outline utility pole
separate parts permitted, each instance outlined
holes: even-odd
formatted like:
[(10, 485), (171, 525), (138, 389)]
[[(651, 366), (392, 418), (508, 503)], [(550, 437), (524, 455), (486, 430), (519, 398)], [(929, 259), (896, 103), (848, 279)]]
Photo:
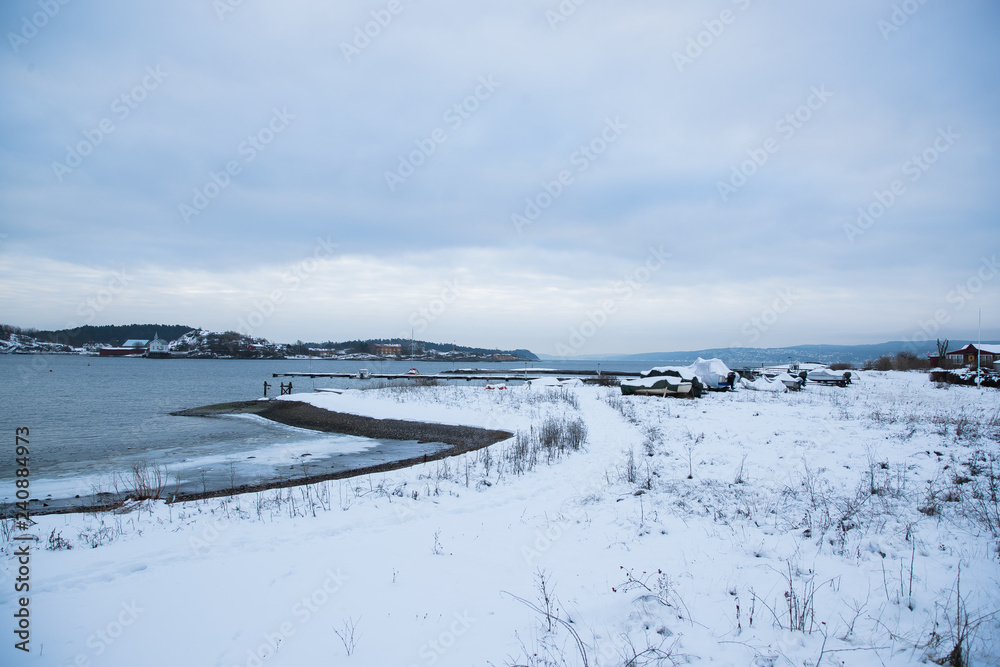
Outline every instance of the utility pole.
[(981, 306), (979, 309), (979, 331), (978, 335), (977, 358), (977, 388), (981, 389)]

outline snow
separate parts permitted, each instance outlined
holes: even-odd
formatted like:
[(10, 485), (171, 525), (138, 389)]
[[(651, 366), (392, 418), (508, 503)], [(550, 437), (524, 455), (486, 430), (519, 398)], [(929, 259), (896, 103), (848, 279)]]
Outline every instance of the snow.
[[(590, 665), (623, 665), (636, 652), (655, 649), (670, 655), (658, 664), (782, 665), (885, 665), (924, 664), (951, 651), (958, 590), (977, 628), (971, 642), (973, 665), (997, 664), (1000, 659), (1000, 614), (1000, 594), (997, 537), (969, 517), (967, 501), (948, 500), (982, 481), (984, 472), (958, 487), (952, 480), (979, 451), (996, 455), (1000, 392), (955, 386), (937, 390), (924, 374), (872, 373), (860, 387), (813, 386), (788, 394), (739, 391), (708, 395), (698, 400), (622, 396), (617, 388), (583, 386), (535, 391), (520, 386), (497, 392), (469, 386), (412, 387), (295, 395), (320, 407), (365, 415), (528, 430), (551, 418), (583, 420), (589, 433), (586, 445), (519, 475), (497, 468), (512, 442), (494, 444), (488, 474), (480, 452), (384, 474), (236, 497), (171, 505), (151, 501), (122, 514), (35, 516), (42, 546), (31, 551), (31, 649), (44, 665), (218, 665), (224, 667), (341, 664), (401, 666), (583, 665), (569, 627), (580, 636)], [(10, 638), (17, 562), (7, 541), (0, 586), (0, 616), (8, 623), (0, 664), (26, 660)], [(522, 601), (544, 606), (537, 584), (542, 572), (558, 620), (551, 625)], [(788, 600), (813, 603), (803, 631), (788, 628)], [(45, 550), (50, 535), (67, 540), (73, 549)], [(657, 664), (648, 652), (636, 664)]]
[(647, 371), (643, 371), (641, 375), (644, 377), (654, 376), (652, 377), (661, 377), (669, 373), (677, 373), (683, 380), (691, 381), (696, 375), (695, 371), (689, 366), (663, 366), (659, 367), (655, 367)]

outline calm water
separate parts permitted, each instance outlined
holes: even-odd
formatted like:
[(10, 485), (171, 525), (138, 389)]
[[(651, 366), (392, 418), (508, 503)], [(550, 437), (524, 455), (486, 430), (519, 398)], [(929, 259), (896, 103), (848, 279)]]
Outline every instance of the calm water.
[[(167, 464), (173, 487), (175, 475), (180, 477), (182, 491), (197, 491), (262, 479), (315, 473), (321, 469), (342, 469), (434, 451), (442, 445), (383, 441), (293, 429), (255, 418), (198, 418), (170, 416), (169, 412), (215, 403), (262, 397), (264, 381), (270, 382), (274, 393), (283, 378), (272, 378), (273, 372), (306, 371), (353, 373), (363, 367), (375, 372), (402, 373), (414, 365), (425, 375), (456, 367), (525, 368), (525, 364), (492, 364), (409, 362), (290, 360), (268, 361), (99, 358), (78, 356), (0, 355), (0, 426), (8, 446), (0, 449), (0, 503), (13, 498), (14, 428), (24, 425), (30, 429), (32, 497), (71, 497), (114, 488), (115, 477), (140, 462)], [(369, 387), (371, 381), (295, 378), (294, 393), (311, 392), (316, 387)], [(596, 369), (596, 362), (536, 362), (535, 368)], [(601, 362), (601, 369), (637, 371), (653, 364)]]

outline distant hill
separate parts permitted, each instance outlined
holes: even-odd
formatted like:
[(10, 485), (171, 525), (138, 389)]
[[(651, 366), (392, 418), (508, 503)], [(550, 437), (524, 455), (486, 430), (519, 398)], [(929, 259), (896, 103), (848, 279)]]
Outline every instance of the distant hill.
[(78, 347), (91, 343), (116, 346), (123, 344), (126, 340), (135, 339), (152, 340), (157, 333), (161, 339), (168, 341), (176, 339), (197, 328), (183, 325), (147, 324), (84, 326), (78, 328), (49, 331), (36, 331), (26, 330), (25, 332), (41, 341), (52, 342)]
[(285, 346), (273, 343), (263, 338), (256, 338), (236, 332), (213, 332), (199, 329), (190, 331), (169, 343), (169, 348), (172, 353), (179, 354), (189, 358), (223, 358), (246, 359), (280, 359), (285, 357)]
[(402, 346), (404, 356), (411, 354), (411, 343), (414, 355), (433, 353), (442, 355), (485, 356), (495, 354), (507, 355), (530, 361), (538, 361), (539, 357), (527, 349), (503, 350), (492, 348), (484, 348), (455, 345), (451, 343), (439, 343), (399, 338), (381, 339), (355, 340), (347, 341), (305, 342), (299, 341), (289, 346), (291, 351), (300, 354), (307, 354), (309, 349), (329, 349), (343, 351), (350, 353), (363, 353), (368, 352), (370, 343), (398, 344)]
[(170, 343), (173, 351), (186, 353), (189, 357), (215, 356), (247, 358), (269, 357), (273, 358), (285, 355), (309, 355), (311, 349), (331, 349), (353, 354), (366, 354), (372, 342), (403, 345), (404, 356), (409, 356), (412, 342), (415, 357), (446, 357), (450, 359), (478, 359), (487, 360), (497, 353), (529, 361), (539, 361), (538, 357), (528, 349), (502, 350), (397, 338), (315, 343), (299, 341), (292, 344), (276, 344), (261, 338), (254, 338), (231, 332), (211, 332), (185, 325), (147, 324), (84, 326), (75, 329), (47, 330), (23, 329), (17, 326), (0, 324), (0, 341), (6, 341), (0, 352), (18, 350), (23, 353), (34, 352), (69, 352), (69, 348), (81, 348), (86, 345), (118, 346), (131, 339), (152, 340), (156, 335)]
[[(842, 362), (860, 365), (869, 360), (875, 360), (885, 355), (892, 356), (903, 350), (924, 358), (928, 353), (937, 351), (935, 340), (916, 344), (900, 340), (876, 344), (856, 345), (804, 345), (776, 348), (752, 348), (746, 347), (701, 349), (703, 350), (609, 355), (590, 355), (572, 358), (583, 360), (603, 361), (607, 360), (640, 361), (694, 361), (697, 357), (708, 358), (719, 358), (732, 367), (754, 366), (787, 362), (790, 356), (793, 361), (829, 363)], [(956, 349), (974, 341), (954, 340), (949, 343), (950, 349)], [(549, 355), (542, 355), (542, 360), (554, 360), (562, 358)], [(995, 344), (987, 341), (983, 344)]]

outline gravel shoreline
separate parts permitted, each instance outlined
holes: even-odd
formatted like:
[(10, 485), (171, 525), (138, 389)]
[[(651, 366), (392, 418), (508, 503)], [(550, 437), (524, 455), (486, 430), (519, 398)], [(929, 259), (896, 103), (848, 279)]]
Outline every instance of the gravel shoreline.
[(170, 413), (177, 416), (212, 417), (235, 414), (255, 414), (264, 418), (290, 426), (325, 432), (332, 432), (378, 439), (413, 440), (420, 442), (439, 442), (452, 446), (436, 453), (353, 469), (296, 478), (241, 485), (231, 489), (175, 495), (168, 502), (196, 500), (303, 485), (317, 482), (391, 471), (462, 454), (482, 448), (513, 437), (512, 432), (474, 427), (389, 419), (380, 419), (326, 410), (300, 401), (259, 400), (219, 404)]
[(326, 410), (300, 401), (245, 401), (202, 407), (171, 413), (178, 416), (193, 416), (210, 417), (231, 414), (253, 414), (290, 426), (325, 432), (332, 432), (380, 439), (411, 440), (449, 444), (467, 451), (480, 448), (513, 437), (512, 433), (500, 430), (489, 430), (484, 428), (390, 419), (380, 419)]
[[(164, 496), (168, 503), (197, 500), (299, 486), (318, 482), (392, 471), (473, 451), (513, 437), (512, 432), (472, 427), (390, 419), (380, 419), (325, 410), (300, 401), (256, 400), (209, 405), (170, 413), (175, 416), (210, 417), (237, 414), (255, 414), (273, 421), (299, 428), (379, 439), (442, 443), (450, 446), (438, 452), (390, 462), (335, 472), (266, 481), (206, 492), (169, 494)], [(71, 499), (33, 500), (29, 502), (29, 515), (35, 515), (118, 511), (134, 502), (123, 496), (102, 493), (95, 496)], [(0, 507), (0, 519), (12, 511), (10, 507)]]

